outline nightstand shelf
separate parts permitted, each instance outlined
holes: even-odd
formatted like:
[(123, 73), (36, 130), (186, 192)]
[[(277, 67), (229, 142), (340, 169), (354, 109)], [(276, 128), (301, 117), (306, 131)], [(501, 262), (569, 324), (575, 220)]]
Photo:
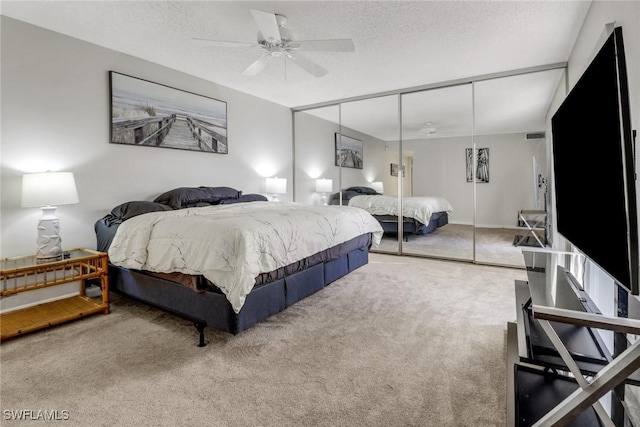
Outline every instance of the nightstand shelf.
[[(0, 261), (0, 297), (6, 298), (19, 293), (79, 281), (79, 295), (65, 298), (7, 312), (0, 315), (0, 340), (3, 340), (100, 312), (108, 315), (109, 311), (108, 295), (109, 291), (107, 262), (107, 254), (86, 249), (75, 249), (66, 253), (64, 258), (42, 260), (32, 256), (4, 259)], [(87, 279), (100, 281), (101, 298), (96, 300), (85, 295)]]

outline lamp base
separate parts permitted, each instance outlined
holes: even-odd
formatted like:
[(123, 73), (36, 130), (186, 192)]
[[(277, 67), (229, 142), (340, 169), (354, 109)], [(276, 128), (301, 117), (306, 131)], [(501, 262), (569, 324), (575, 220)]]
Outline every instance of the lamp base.
[(37, 248), (36, 258), (54, 258), (62, 256), (59, 220), (55, 214), (56, 207), (47, 206), (42, 208), (43, 216), (39, 221), (37, 229), (38, 229)]

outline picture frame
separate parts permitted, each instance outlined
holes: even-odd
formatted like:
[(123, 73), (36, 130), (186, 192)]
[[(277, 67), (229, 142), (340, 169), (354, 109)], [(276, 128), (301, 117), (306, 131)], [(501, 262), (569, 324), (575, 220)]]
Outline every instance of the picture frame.
[(110, 142), (116, 144), (145, 146), (224, 154), (228, 154), (227, 125), (227, 103), (219, 100), (113, 71), (109, 71), (110, 103)]
[[(477, 148), (476, 165), (476, 183), (489, 183), (489, 148)], [(473, 153), (472, 148), (465, 148), (466, 168), (466, 182), (473, 182)]]
[[(390, 172), (391, 176), (397, 177), (399, 173), (399, 165), (397, 164), (394, 163), (390, 164)], [(405, 170), (403, 166), (402, 171), (402, 177), (405, 177)]]
[(363, 141), (337, 133), (335, 133), (335, 165), (338, 166), (348, 168), (363, 169)]

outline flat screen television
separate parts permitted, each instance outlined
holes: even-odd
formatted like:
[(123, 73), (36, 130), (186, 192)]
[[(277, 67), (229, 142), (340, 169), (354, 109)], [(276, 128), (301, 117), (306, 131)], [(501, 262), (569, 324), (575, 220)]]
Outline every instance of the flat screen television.
[(556, 223), (558, 232), (586, 256), (634, 295), (639, 295), (638, 272), (638, 241), (634, 151), (634, 134), (631, 128), (630, 107), (622, 31), (622, 27), (616, 27), (551, 119), (555, 179)]

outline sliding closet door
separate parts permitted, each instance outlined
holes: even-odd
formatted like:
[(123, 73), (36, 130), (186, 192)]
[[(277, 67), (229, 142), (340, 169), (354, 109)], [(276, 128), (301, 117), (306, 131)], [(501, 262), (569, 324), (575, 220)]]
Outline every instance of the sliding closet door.
[[(395, 209), (376, 216), (384, 228), (390, 230), (385, 232), (380, 247), (371, 249), (378, 252), (399, 253), (398, 234), (393, 232), (393, 225), (397, 223), (398, 190), (399, 186), (398, 178), (390, 174), (390, 165), (398, 163), (400, 157), (399, 144), (399, 95), (393, 95), (343, 103), (340, 105), (341, 133), (336, 137), (341, 167), (341, 187), (344, 204), (349, 204), (350, 198), (359, 192), (364, 192), (360, 198), (361, 203), (372, 191), (393, 197), (390, 201)], [(351, 204), (357, 203), (357, 198)]]
[[(466, 156), (467, 150), (472, 147), (472, 89), (470, 84), (461, 85), (406, 94), (402, 96), (402, 127), (403, 167), (398, 174), (403, 174), (408, 187), (403, 193), (403, 203), (405, 214), (405, 240), (402, 245), (403, 253), (461, 260), (473, 260), (473, 183), (469, 181)], [(415, 213), (421, 213), (417, 219)]]
[(545, 129), (545, 118), (553, 95), (561, 81), (563, 70), (559, 69), (501, 78), (474, 83), (475, 130), (474, 173), (476, 192), (475, 234), (476, 238), (476, 262), (523, 267), (522, 247), (539, 247), (545, 244), (545, 226), (546, 206), (545, 202), (546, 182), (548, 177)]
[(338, 106), (323, 107), (294, 113), (294, 175), (295, 179), (294, 188), (294, 200), (299, 203), (317, 205), (323, 205), (337, 199), (336, 194), (340, 180), (340, 168), (335, 166), (335, 136), (339, 131), (340, 127), (339, 122), (340, 118)]

